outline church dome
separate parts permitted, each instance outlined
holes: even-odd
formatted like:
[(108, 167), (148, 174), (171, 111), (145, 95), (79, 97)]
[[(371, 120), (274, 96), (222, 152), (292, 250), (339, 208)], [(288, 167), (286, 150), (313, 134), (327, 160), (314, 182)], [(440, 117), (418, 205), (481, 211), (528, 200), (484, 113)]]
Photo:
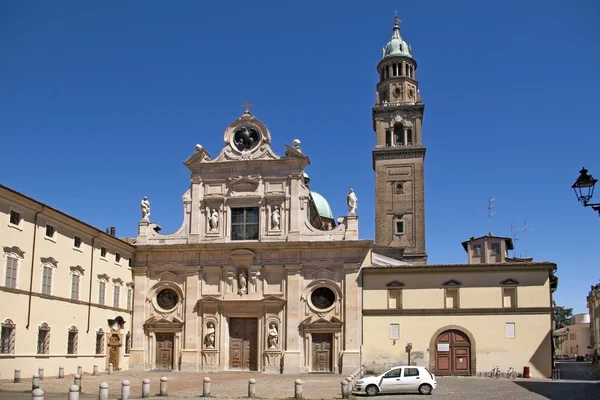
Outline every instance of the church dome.
[(330, 206), (327, 200), (323, 196), (316, 192), (312, 191), (310, 193), (318, 213), (321, 217), (331, 219), (333, 220), (333, 214)]
[(412, 57), (412, 50), (410, 46), (407, 42), (403, 40), (401, 36), (400, 37), (399, 20), (397, 16), (395, 19), (395, 24), (393, 30), (393, 34), (391, 39), (383, 49), (382, 60), (388, 57), (397, 56), (401, 56)]

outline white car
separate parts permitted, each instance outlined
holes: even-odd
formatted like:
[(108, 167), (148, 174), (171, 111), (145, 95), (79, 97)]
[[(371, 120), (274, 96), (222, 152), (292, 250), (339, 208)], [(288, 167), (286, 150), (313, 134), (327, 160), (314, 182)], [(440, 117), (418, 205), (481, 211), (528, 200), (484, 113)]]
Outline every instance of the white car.
[(371, 396), (382, 393), (417, 392), (424, 394), (431, 394), (436, 387), (436, 382), (435, 375), (430, 372), (427, 368), (420, 366), (402, 366), (395, 367), (378, 376), (372, 376), (364, 377), (356, 382), (353, 393), (364, 394)]

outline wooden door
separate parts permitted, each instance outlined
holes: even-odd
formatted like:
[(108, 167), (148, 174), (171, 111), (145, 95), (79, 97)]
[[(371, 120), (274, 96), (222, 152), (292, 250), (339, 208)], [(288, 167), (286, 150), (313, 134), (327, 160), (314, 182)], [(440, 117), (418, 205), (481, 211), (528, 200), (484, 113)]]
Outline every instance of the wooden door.
[(332, 334), (322, 334), (312, 333), (312, 355), (313, 361), (312, 372), (332, 372), (332, 359), (331, 355), (332, 339)]
[(471, 366), (470, 361), (471, 353), (470, 342), (467, 336), (462, 332), (455, 330), (450, 330), (441, 333), (436, 340), (435, 359), (436, 364), (435, 369), (435, 374), (440, 375), (471, 375)]
[(229, 324), (230, 346), (230, 369), (253, 371), (258, 371), (257, 347), (258, 319), (236, 318), (231, 318)]
[(170, 333), (156, 333), (156, 369), (162, 369), (173, 370), (173, 354), (174, 334)]

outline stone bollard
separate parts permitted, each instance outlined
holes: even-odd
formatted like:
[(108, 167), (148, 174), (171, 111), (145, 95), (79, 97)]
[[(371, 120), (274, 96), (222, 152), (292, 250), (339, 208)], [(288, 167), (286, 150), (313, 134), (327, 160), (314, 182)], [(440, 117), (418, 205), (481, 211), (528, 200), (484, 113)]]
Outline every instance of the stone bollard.
[(32, 379), (32, 390), (34, 390), (40, 388), (40, 379), (39, 374), (33, 374)]
[(59, 371), (58, 376), (59, 379), (63, 379), (64, 377), (64, 367), (59, 367)]
[(160, 378), (160, 386), (159, 395), (162, 396), (166, 396), (168, 395), (167, 386), (167, 377), (164, 377), (164, 376)]
[(21, 382), (20, 369), (15, 369), (14, 372), (14, 378), (13, 383), (19, 383)]
[(347, 380), (343, 380), (342, 382), (341, 380), (341, 390), (342, 398), (344, 399), (348, 399), (349, 397), (348, 382)]
[(111, 374), (112, 374), (113, 370), (113, 364), (111, 363), (109, 363), (108, 369), (108, 373)]
[(72, 385), (71, 387), (70, 385), (69, 391), (68, 400), (79, 400), (80, 388), (80, 387), (76, 385)]
[(142, 398), (148, 398), (150, 395), (150, 379), (146, 378), (142, 380)]
[(98, 365), (94, 365), (93, 368), (93, 375), (96, 375), (98, 372)]
[(125, 380), (122, 382), (121, 395), (121, 400), (129, 400), (130, 392), (130, 382), (129, 380)]
[(99, 385), (99, 392), (98, 399), (101, 400), (108, 400), (108, 384), (105, 382), (104, 382)]
[(254, 378), (250, 378), (248, 382), (248, 397), (251, 398), (255, 397), (256, 393), (256, 381)]
[(74, 385), (79, 386), (77, 387), (81, 388), (82, 382), (81, 376), (79, 375), (75, 375), (74, 378)]
[(296, 379), (298, 380), (295, 380), (295, 398), (297, 399), (301, 399), (302, 397), (302, 382), (300, 379)]
[(40, 381), (44, 380), (44, 368), (39, 367), (38, 369), (38, 373)]
[(211, 383), (210, 385), (211, 379), (208, 377), (204, 377), (203, 382), (203, 397), (210, 397), (211, 389), (210, 390)]
[(82, 366), (78, 366), (77, 369), (77, 374), (81, 376), (83, 375), (83, 368)]
[(38, 388), (32, 391), (32, 400), (44, 400), (44, 391), (41, 389)]

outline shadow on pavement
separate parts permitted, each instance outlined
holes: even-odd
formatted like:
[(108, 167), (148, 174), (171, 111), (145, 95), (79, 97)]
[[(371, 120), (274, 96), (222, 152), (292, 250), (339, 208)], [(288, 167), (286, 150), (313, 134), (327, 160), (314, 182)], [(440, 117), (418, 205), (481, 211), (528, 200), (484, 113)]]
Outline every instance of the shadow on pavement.
[[(514, 383), (529, 391), (543, 396), (550, 400), (558, 400), (584, 398), (589, 398), (589, 393), (593, 393), (596, 391), (600, 391), (600, 383), (574, 382), (547, 382), (515, 381)], [(568, 393), (568, 397), (564, 396)]]

